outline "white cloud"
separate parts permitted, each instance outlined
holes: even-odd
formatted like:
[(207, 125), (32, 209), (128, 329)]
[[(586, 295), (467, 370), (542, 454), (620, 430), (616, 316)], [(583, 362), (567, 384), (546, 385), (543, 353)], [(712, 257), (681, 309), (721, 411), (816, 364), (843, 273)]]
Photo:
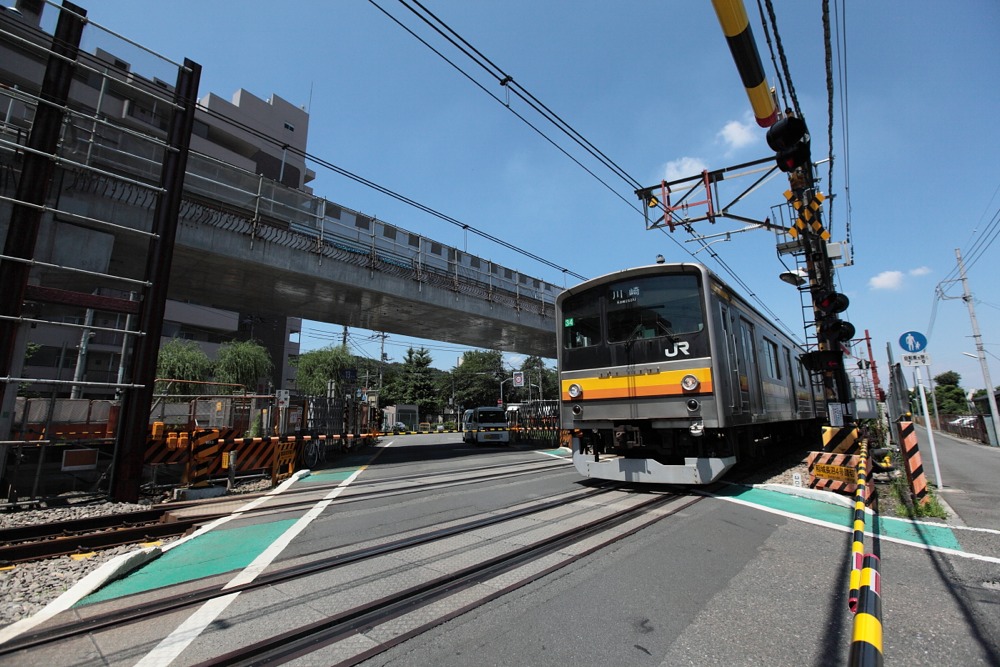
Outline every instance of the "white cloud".
[(924, 266), (919, 267), (909, 271), (909, 275), (914, 276), (922, 276), (927, 275), (931, 273), (931, 268)]
[(755, 126), (748, 123), (743, 123), (734, 120), (727, 123), (717, 135), (726, 145), (729, 151), (739, 149), (754, 143), (757, 139), (757, 135), (755, 131)]
[(671, 181), (697, 175), (708, 168), (707, 164), (702, 160), (698, 158), (688, 157), (683, 157), (669, 162), (663, 167), (664, 180)]
[(874, 290), (882, 289), (889, 290), (898, 290), (902, 288), (904, 275), (902, 271), (884, 271), (869, 279), (869, 287)]

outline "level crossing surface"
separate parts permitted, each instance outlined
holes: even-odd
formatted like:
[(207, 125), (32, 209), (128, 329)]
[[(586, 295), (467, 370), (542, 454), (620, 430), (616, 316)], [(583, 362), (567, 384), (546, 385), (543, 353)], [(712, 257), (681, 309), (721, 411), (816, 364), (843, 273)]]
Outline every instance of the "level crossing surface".
[[(782, 490), (725, 484), (706, 490), (683, 489), (682, 494), (699, 499), (618, 542), (572, 560), (554, 572), (443, 622), (367, 660), (368, 665), (666, 665), (847, 664), (853, 620), (847, 601), (852, 512), (850, 501), (835, 501), (826, 494), (792, 494)], [(174, 596), (210, 582), (246, 581), (276, 567), (294, 565), (367, 540), (388, 541), (403, 533), (497, 512), (515, 502), (548, 498), (593, 484), (576, 475), (564, 451), (466, 445), (457, 433), (389, 437), (379, 446), (290, 483), (267, 512), (240, 516), (190, 541), (185, 569), (165, 557), (97, 592), (106, 605), (124, 604), (165, 589), (149, 576), (172, 572)], [(901, 664), (997, 664), (999, 591), (988, 584), (1000, 580), (1000, 532), (972, 524), (977, 515), (968, 513), (964, 524), (921, 524), (885, 517), (869, 518), (867, 548), (881, 556), (885, 662)], [(35, 652), (26, 656), (55, 665), (76, 664), (84, 657), (92, 664), (197, 664), (228, 648), (258, 640), (262, 632), (322, 618), (325, 609), (349, 603), (354, 592), (405, 575), (401, 556), (390, 570), (371, 571), (365, 581), (330, 583), (288, 581), (222, 604), (219, 598), (196, 612), (183, 611), (81, 644), (86, 654)], [(544, 476), (521, 475), (469, 481), (462, 470), (477, 467), (482, 474), (500, 473), (543, 460), (553, 463)], [(462, 559), (426, 546), (412, 562), (423, 572), (443, 568), (443, 556)], [(942, 449), (942, 477), (952, 474), (946, 462), (958, 457)], [(634, 488), (627, 495), (650, 496), (664, 489)], [(396, 495), (364, 495), (382, 486), (393, 486)], [(0, 664), (23, 664), (24, 654), (0, 658)], [(321, 654), (304, 664), (333, 664)], [(993, 462), (991, 450), (974, 450)], [(66, 613), (87, 615), (87, 606)], [(989, 466), (978, 462), (985, 481)]]

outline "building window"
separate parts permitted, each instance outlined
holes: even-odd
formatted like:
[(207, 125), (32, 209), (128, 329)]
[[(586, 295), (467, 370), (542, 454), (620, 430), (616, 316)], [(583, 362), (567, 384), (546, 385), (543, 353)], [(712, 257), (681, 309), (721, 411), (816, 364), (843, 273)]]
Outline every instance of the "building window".
[(286, 130), (294, 132), (295, 129), (293, 125), (287, 122), (284, 122), (283, 125)]

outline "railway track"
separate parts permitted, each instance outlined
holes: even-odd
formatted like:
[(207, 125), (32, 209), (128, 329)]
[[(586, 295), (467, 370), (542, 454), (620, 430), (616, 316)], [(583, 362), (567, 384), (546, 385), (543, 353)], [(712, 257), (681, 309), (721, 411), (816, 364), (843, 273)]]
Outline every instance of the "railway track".
[[(249, 500), (262, 494), (248, 494), (244, 496), (228, 496), (218, 499), (167, 504), (155, 509), (112, 515), (43, 523), (0, 530), (0, 567), (63, 556), (84, 554), (125, 545), (146, 543), (185, 535), (198, 526), (230, 512), (213, 508), (222, 504), (232, 505), (234, 498)], [(519, 466), (499, 465), (480, 466), (450, 473), (448, 481), (428, 481), (427, 475), (403, 475), (372, 482), (359, 483), (342, 502), (356, 502), (380, 496), (418, 493), (437, 488), (508, 478), (553, 469), (553, 462), (543, 461)], [(333, 488), (337, 483), (314, 485), (308, 489), (286, 492), (282, 510), (290, 510), (311, 505), (316, 491)], [(392, 485), (404, 485), (420, 481), (416, 486), (392, 489)], [(297, 495), (310, 497), (296, 500)], [(260, 511), (273, 511), (272, 507)], [(455, 473), (462, 479), (455, 480)]]
[[(156, 622), (165, 616), (237, 593), (251, 595), (257, 590), (303, 586), (323, 591), (324, 596), (336, 595), (337, 585), (329, 584), (329, 577), (357, 583), (356, 569), (371, 571), (385, 558), (398, 565), (401, 560), (413, 559), (412, 574), (401, 573), (397, 578), (401, 585), (393, 591), (370, 595), (352, 584), (344, 599), (353, 602), (350, 608), (280, 634), (257, 633), (261, 640), (217, 656), (203, 664), (275, 664), (318, 650), (340, 652), (339, 642), (361, 631), (414, 613), (451, 596), (462, 594), (483, 581), (503, 576), (505, 584), (475, 604), (483, 604), (627, 536), (701, 499), (671, 493), (633, 494), (610, 486), (573, 491), (552, 499), (522, 503), (506, 510), (400, 535), (392, 541), (355, 545), (332, 555), (327, 549), (303, 562), (266, 572), (251, 583), (231, 587), (215, 584), (177, 594), (167, 589), (155, 599), (106, 611), (92, 610), (86, 617), (20, 637), (0, 646), (0, 658), (35, 657), (43, 657), (49, 649), (64, 658), (73, 655), (73, 642), (109, 632), (128, 632), (130, 624)], [(440, 564), (438, 571), (448, 572), (430, 579), (418, 555), (430, 545), (446, 553), (498, 547), (498, 539), (505, 548), (489, 557), (473, 558), (476, 564), (456, 569)], [(351, 658), (353, 664), (405, 640), (423, 629), (412, 629)], [(523, 540), (525, 521), (537, 526), (552, 526), (530, 540)], [(557, 553), (560, 562), (540, 568), (533, 563)], [(467, 604), (460, 604), (449, 617), (468, 611)], [(510, 541), (495, 537), (499, 534), (511, 535)], [(429, 626), (447, 620), (438, 616)], [(525, 575), (516, 574), (524, 566)]]
[(131, 513), (55, 522), (6, 529), (0, 532), (0, 565), (11, 565), (67, 555), (82, 554), (124, 545), (156, 541), (182, 535), (196, 525), (197, 521), (170, 519), (169, 509), (156, 509)]

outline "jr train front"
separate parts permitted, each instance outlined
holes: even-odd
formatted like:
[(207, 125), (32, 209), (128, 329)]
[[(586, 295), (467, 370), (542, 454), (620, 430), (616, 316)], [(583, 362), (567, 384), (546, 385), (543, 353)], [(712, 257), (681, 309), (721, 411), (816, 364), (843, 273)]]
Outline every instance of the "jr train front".
[[(762, 450), (776, 436), (803, 433), (801, 426), (816, 417), (810, 386), (798, 360), (798, 348), (701, 264), (659, 264), (626, 270), (596, 278), (564, 291), (557, 299), (558, 355), (561, 392), (560, 425), (572, 440), (574, 462), (581, 475), (630, 482), (677, 484), (705, 484), (719, 478), (743, 456)], [(768, 355), (767, 368), (762, 369), (759, 357)]]

